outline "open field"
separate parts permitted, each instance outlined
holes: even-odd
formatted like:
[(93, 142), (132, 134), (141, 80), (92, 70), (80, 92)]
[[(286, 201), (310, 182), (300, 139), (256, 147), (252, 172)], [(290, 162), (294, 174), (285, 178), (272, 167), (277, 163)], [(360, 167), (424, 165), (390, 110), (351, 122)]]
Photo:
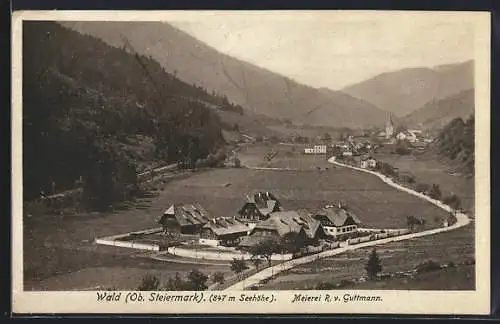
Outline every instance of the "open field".
[(177, 271), (182, 275), (192, 270), (197, 269), (210, 276), (215, 272), (220, 271), (224, 273), (225, 277), (229, 277), (233, 275), (228, 264), (215, 265), (179, 263), (153, 260), (145, 258), (141, 260), (133, 259), (122, 262), (111, 262), (102, 266), (89, 266), (76, 271), (53, 276), (44, 280), (26, 286), (25, 290), (91, 290), (112, 288), (116, 288), (126, 290), (133, 290), (137, 288), (145, 274), (153, 274), (160, 278), (160, 282), (165, 283), (169, 277), (174, 277)]
[[(383, 273), (394, 273), (400, 271), (409, 271), (425, 261), (432, 260), (442, 264), (451, 262), (458, 264), (468, 260), (474, 259), (474, 228), (472, 224), (459, 229), (448, 232), (415, 239), (402, 241), (381, 245), (376, 247), (383, 269)], [(322, 259), (297, 267), (281, 275), (261, 288), (262, 290), (285, 289), (309, 289), (321, 282), (329, 282), (335, 284), (345, 279), (349, 280), (356, 279), (366, 275), (365, 266), (372, 248), (366, 248), (351, 251), (334, 257)], [(384, 282), (368, 282), (358, 286), (356, 284), (356, 289), (362, 287), (366, 289), (384, 289)], [(461, 289), (474, 290), (474, 271), (472, 271), (472, 278), (466, 281), (468, 286)], [(457, 281), (446, 279), (449, 285), (441, 289), (450, 289), (461, 283), (456, 276)], [(418, 285), (414, 289), (419, 289), (424, 285), (429, 285), (429, 281)], [(410, 285), (403, 289), (412, 289)], [(385, 289), (392, 289), (389, 284)], [(394, 283), (399, 281), (395, 278)], [(442, 273), (440, 277), (445, 277)]]
[[(328, 167), (332, 166), (327, 161), (326, 155), (307, 155), (303, 154), (304, 148), (309, 146), (304, 144), (278, 144), (276, 145), (259, 145), (249, 146), (241, 151), (238, 155), (243, 165), (250, 167), (286, 168), (308, 170), (313, 170), (318, 168), (316, 167)], [(273, 151), (277, 151), (278, 154), (270, 161), (264, 159), (265, 155)]]
[(433, 156), (429, 154), (410, 155), (404, 156), (396, 154), (377, 154), (375, 157), (379, 160), (386, 162), (398, 168), (402, 171), (407, 171), (412, 173), (416, 178), (416, 183), (425, 183), (430, 185), (434, 184), (439, 184), (444, 197), (454, 192), (460, 198), (463, 207), (470, 217), (474, 217), (474, 196), (475, 188), (474, 179), (468, 179), (462, 176), (456, 175), (450, 175), (448, 171), (450, 168), (446, 163), (439, 161), (437, 157)]
[(360, 290), (473, 290), (475, 286), (475, 265), (464, 265), (456, 268), (448, 268), (441, 270), (420, 274), (413, 279), (399, 278), (394, 278), (378, 281), (369, 281), (355, 285), (355, 289)]
[[(92, 243), (95, 238), (144, 229), (157, 226), (153, 220), (173, 203), (188, 203), (199, 202), (214, 216), (233, 216), (242, 205), (246, 194), (255, 191), (269, 191), (275, 194), (286, 209), (306, 208), (314, 210), (328, 203), (343, 200), (359, 217), (363, 222), (363, 227), (406, 228), (406, 215), (415, 214), (427, 220), (427, 226), (436, 226), (434, 219), (438, 216), (445, 216), (444, 212), (431, 204), (390, 187), (374, 176), (329, 164), (324, 156), (309, 156), (297, 154), (297, 158), (285, 160), (294, 168), (304, 168), (304, 171), (278, 171), (225, 168), (193, 173), (188, 177), (171, 181), (153, 195), (139, 199), (127, 208), (110, 213), (83, 214), (65, 217), (50, 215), (34, 215), (30, 217), (24, 217), (24, 257), (25, 282), (28, 287), (37, 287), (36, 281), (45, 280), (56, 275), (73, 273), (73, 277), (82, 274), (88, 278), (92, 272), (80, 272), (85, 269), (116, 267), (115, 263), (126, 262), (134, 262), (133, 256), (137, 251), (112, 247), (98, 246)], [(174, 264), (164, 264), (165, 270), (177, 268)], [(328, 170), (318, 171), (315, 166), (328, 166)], [(260, 154), (247, 150), (247, 154), (252, 154), (262, 159)], [(104, 276), (95, 272), (95, 281)], [(138, 272), (148, 273), (147, 265)], [(67, 290), (75, 285), (67, 281)], [(87, 278), (84, 282), (93, 282)]]

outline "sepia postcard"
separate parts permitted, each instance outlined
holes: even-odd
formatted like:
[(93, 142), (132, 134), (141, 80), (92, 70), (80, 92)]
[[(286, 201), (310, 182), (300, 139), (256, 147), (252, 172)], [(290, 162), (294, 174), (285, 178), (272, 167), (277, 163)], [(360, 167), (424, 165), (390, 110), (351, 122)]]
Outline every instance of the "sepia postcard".
[(241, 314), (489, 314), (490, 308), (490, 20), (489, 12), (345, 11), (21, 11), (13, 13), (12, 207), (12, 311), (16, 314), (60, 313)]

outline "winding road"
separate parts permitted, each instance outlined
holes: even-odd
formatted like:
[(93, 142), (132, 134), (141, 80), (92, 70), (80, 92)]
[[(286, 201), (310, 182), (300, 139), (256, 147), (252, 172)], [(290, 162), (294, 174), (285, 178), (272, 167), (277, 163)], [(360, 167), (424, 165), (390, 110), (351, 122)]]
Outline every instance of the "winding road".
[[(350, 245), (295, 259), (265, 269), (225, 289), (226, 290), (240, 291), (255, 284), (257, 284), (262, 280), (267, 279), (279, 273), (303, 264), (309, 263), (315, 260), (340, 254), (349, 251), (361, 248), (398, 241), (406, 240), (449, 231), (462, 227), (472, 222), (467, 215), (460, 212), (456, 212), (456, 222), (451, 226), (426, 230), (421, 232), (413, 233), (360, 243), (355, 245)], [(399, 190), (407, 192), (407, 193), (428, 201), (438, 207), (448, 212), (453, 212), (453, 209), (439, 201), (395, 183), (390, 178), (373, 171), (339, 163), (333, 157), (328, 160), (332, 164), (353, 169), (358, 171), (370, 173), (378, 177), (387, 184)]]

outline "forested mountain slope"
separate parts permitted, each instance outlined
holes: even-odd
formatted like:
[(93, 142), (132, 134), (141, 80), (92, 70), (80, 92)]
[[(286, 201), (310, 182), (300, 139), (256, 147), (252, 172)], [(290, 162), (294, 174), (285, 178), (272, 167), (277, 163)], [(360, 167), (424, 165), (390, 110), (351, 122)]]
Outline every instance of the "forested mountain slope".
[(112, 47), (98, 39), (65, 28), (53, 22), (33, 22), (24, 22), (23, 29), (23, 163), (24, 199), (30, 199), (39, 195), (40, 191), (51, 192), (55, 183), (57, 191), (73, 188), (77, 180), (82, 179), (86, 198), (91, 205), (106, 206), (110, 201), (128, 196), (135, 189), (137, 168), (140, 163), (168, 163), (180, 161), (193, 162), (220, 148), (224, 143), (221, 132), (221, 123), (214, 111), (218, 109), (241, 113), (241, 107), (230, 103), (225, 97), (185, 83), (167, 72), (152, 58), (129, 53), (123, 49)]
[(437, 154), (446, 158), (454, 165), (457, 172), (460, 172), (468, 176), (473, 176), (475, 168), (475, 119), (473, 114), (465, 120), (461, 118), (457, 118), (453, 120), (445, 127), (440, 131), (433, 144), (433, 148)]

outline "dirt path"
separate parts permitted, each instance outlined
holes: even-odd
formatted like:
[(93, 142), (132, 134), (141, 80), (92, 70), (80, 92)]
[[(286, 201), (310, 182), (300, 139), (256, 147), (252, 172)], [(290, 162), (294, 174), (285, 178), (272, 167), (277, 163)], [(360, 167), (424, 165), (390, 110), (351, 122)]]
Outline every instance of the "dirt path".
[[(456, 212), (456, 223), (447, 227), (437, 228), (415, 233), (366, 242), (350, 246), (341, 247), (336, 249), (326, 251), (313, 255), (306, 256), (301, 258), (291, 260), (283, 263), (263, 270), (225, 289), (228, 290), (242, 290), (260, 282), (260, 281), (274, 276), (279, 273), (293, 268), (299, 265), (306, 264), (318, 259), (329, 257), (353, 250), (392, 242), (406, 240), (444, 232), (456, 229), (464, 226), (470, 223), (469, 217), (465, 214)], [(438, 207), (448, 212), (454, 211), (450, 207), (436, 200), (395, 183), (387, 177), (372, 171), (346, 165), (336, 162), (334, 158), (330, 158), (329, 162), (336, 165), (353, 169), (358, 171), (370, 173), (378, 177), (387, 184), (397, 189), (426, 200)]]

